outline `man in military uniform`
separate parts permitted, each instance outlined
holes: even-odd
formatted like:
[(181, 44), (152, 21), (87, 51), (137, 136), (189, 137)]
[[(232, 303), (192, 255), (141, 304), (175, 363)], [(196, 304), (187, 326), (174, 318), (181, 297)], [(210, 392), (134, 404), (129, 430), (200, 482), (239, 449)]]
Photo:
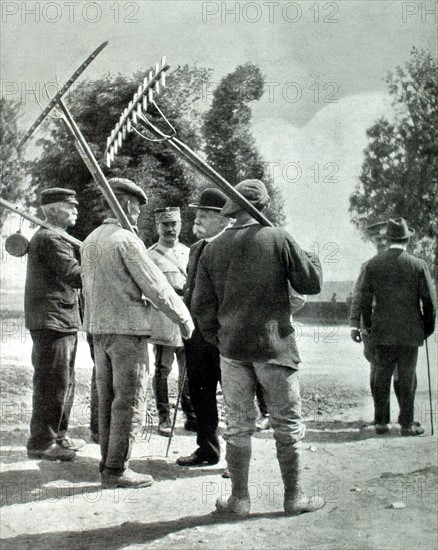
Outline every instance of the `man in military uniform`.
[[(25, 322), (33, 340), (32, 361), (34, 369), (33, 386), (33, 406), (30, 429), (30, 435), (27, 444), (29, 458), (37, 458), (66, 461), (74, 458), (76, 450), (86, 443), (82, 440), (72, 440), (66, 436), (74, 393), (74, 367), (77, 345), (77, 333), (79, 325), (78, 290), (81, 286), (81, 269), (74, 253), (72, 245), (52, 230), (41, 227), (34, 235), (29, 243), (25, 292)], [(52, 188), (41, 192), (41, 206), (47, 221), (56, 228), (63, 230), (75, 225), (78, 212), (75, 192), (64, 188)]]
[[(181, 399), (182, 408), (186, 418), (184, 426), (187, 431), (196, 431), (196, 418), (190, 401), (188, 380), (185, 376), (186, 361), (184, 347), (179, 330), (174, 330), (175, 326), (170, 325), (163, 319), (161, 334), (157, 334), (157, 329), (151, 338), (151, 342), (155, 343), (155, 373), (153, 379), (153, 386), (159, 418), (158, 432), (162, 435), (168, 437), (171, 433), (170, 408), (168, 396), (168, 377), (171, 371), (175, 355), (177, 360), (179, 372), (179, 384), (183, 384)], [(190, 248), (179, 242), (179, 237), (181, 230), (181, 215), (178, 206), (155, 209), (155, 221), (159, 238), (158, 242), (148, 249), (149, 256), (165, 275), (169, 283), (178, 295), (183, 296), (183, 289), (187, 276), (187, 266)]]

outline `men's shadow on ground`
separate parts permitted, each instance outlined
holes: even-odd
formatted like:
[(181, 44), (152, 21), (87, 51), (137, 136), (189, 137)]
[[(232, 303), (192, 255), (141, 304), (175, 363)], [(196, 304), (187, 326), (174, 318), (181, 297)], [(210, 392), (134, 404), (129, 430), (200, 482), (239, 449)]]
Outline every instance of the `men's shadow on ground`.
[[(13, 504), (57, 500), (80, 494), (100, 492), (101, 488), (99, 470), (99, 459), (78, 455), (73, 461), (64, 463), (41, 460), (28, 460), (26, 448), (9, 450), (2, 447), (1, 452), (4, 465), (17, 463), (17, 468), (9, 467), (0, 474), (0, 506), (8, 506)], [(173, 480), (181, 478), (190, 478), (210, 476), (221, 476), (223, 468), (216, 466), (186, 468), (159, 458), (138, 458), (130, 461), (130, 468), (139, 473), (147, 473), (152, 475), (156, 481)]]
[(17, 549), (27, 549), (66, 548), (102, 550), (114, 550), (135, 544), (146, 544), (183, 530), (220, 524), (226, 524), (248, 522), (255, 520), (285, 517), (283, 512), (254, 513), (247, 517), (234, 518), (213, 513), (202, 516), (188, 516), (176, 520), (166, 521), (166, 520), (149, 523), (126, 522), (118, 526), (82, 531), (67, 531), (52, 533), (45, 533), (30, 535), (23, 535), (2, 540), (2, 550)]
[[(327, 422), (319, 421), (306, 421), (306, 428), (305, 443), (319, 443), (323, 442), (328, 443), (341, 443), (358, 441), (366, 439), (384, 439), (400, 437), (400, 428), (396, 425), (392, 425), (389, 432), (383, 435), (376, 434), (374, 427), (360, 420), (351, 422), (337, 421), (331, 421)], [(258, 432), (253, 436), (259, 439), (273, 439), (274, 433), (272, 429), (267, 431)]]

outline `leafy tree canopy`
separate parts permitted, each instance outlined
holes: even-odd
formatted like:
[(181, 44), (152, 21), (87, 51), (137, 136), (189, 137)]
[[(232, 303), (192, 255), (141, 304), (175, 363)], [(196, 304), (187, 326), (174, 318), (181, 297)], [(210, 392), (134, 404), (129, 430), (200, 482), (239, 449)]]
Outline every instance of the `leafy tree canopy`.
[(383, 117), (375, 122), (367, 131), (369, 143), (364, 153), (365, 157), (359, 182), (350, 198), (350, 210), (353, 223), (363, 231), (368, 224), (393, 217), (404, 217), (416, 231), (416, 237), (412, 243), (414, 251), (424, 256), (433, 269), (436, 281), (438, 273), (437, 258), (438, 230), (438, 61), (428, 52), (413, 48), (410, 58), (403, 67), (397, 67), (394, 73), (389, 73), (386, 79), (392, 99), (393, 117), (391, 121)]
[(255, 141), (251, 131), (251, 119), (252, 115), (250, 103), (259, 100), (263, 94), (264, 78), (259, 68), (251, 63), (247, 63), (224, 77), (214, 91), (212, 105), (206, 116), (203, 130), (206, 142), (205, 149), (208, 163), (233, 185), (247, 178), (254, 178), (263, 180), (271, 197), (271, 206), (266, 214), (275, 224), (279, 225), (284, 222), (283, 202), (280, 192), (274, 185), (261, 156), (257, 149)]
[[(104, 163), (104, 154), (106, 139), (148, 71), (136, 73), (130, 77), (109, 74), (97, 80), (81, 82), (68, 96), (68, 105), (85, 138), (108, 178), (116, 176), (130, 178), (142, 187), (148, 195), (149, 203), (141, 217), (141, 234), (147, 244), (151, 244), (157, 239), (153, 219), (153, 209), (163, 206), (179, 206), (184, 208), (190, 201), (199, 185), (200, 176), (192, 171), (167, 148), (165, 143), (146, 141), (133, 133), (128, 136), (109, 170)], [(48, 135), (37, 142), (42, 148), (42, 153), (31, 169), (33, 182), (41, 189), (54, 186), (69, 187), (77, 191), (80, 203), (78, 221), (72, 232), (82, 240), (100, 223), (106, 206), (105, 201), (76, 150), (71, 136), (60, 120), (49, 122)], [(202, 88), (210, 79), (211, 71), (203, 68), (180, 66), (168, 76), (166, 89), (157, 99), (158, 104), (183, 141), (196, 150), (200, 150), (200, 117), (195, 115), (198, 109)], [(156, 109), (149, 107), (148, 116), (158, 126), (164, 127)], [(186, 223), (183, 230), (182, 240), (191, 240), (191, 223)]]

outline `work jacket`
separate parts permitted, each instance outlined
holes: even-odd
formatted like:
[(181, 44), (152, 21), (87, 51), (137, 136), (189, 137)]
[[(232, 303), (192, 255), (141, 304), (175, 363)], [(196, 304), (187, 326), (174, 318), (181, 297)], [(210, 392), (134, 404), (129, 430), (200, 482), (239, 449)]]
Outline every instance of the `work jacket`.
[(78, 302), (78, 289), (82, 286), (81, 279), (81, 269), (72, 245), (52, 230), (41, 228), (34, 235), (29, 244), (27, 259), (27, 269), (25, 289), (25, 319), (26, 327), (30, 330), (40, 330), (49, 329), (57, 331), (71, 333), (77, 331), (80, 324)]

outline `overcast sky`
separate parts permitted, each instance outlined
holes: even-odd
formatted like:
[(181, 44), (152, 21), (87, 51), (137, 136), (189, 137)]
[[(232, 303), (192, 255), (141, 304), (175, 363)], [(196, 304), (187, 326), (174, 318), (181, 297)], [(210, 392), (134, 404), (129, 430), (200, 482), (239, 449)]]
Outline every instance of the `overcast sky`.
[(433, 2), (367, 1), (244, 2), (158, 1), (117, 2), (2, 1), (1, 31), (2, 96), (23, 100), (23, 125), (28, 126), (41, 110), (30, 89), (40, 90), (44, 82), (64, 81), (103, 40), (110, 43), (83, 74), (91, 79), (108, 71), (127, 74), (148, 67), (165, 54), (171, 66), (187, 63), (213, 68), (215, 82), (239, 65), (248, 61), (258, 64), (267, 80), (264, 98), (254, 106), (254, 134), (278, 184), (284, 193), (289, 230), (301, 245), (320, 249), (326, 279), (339, 280), (355, 279), (360, 266), (373, 252), (371, 245), (363, 243), (349, 221), (348, 200), (358, 178), (366, 144), (365, 130), (380, 115), (391, 116), (384, 75), (408, 59), (412, 46), (429, 49), (436, 55), (437, 16)]

